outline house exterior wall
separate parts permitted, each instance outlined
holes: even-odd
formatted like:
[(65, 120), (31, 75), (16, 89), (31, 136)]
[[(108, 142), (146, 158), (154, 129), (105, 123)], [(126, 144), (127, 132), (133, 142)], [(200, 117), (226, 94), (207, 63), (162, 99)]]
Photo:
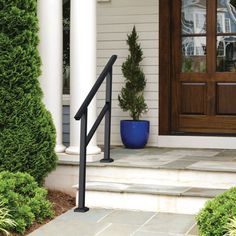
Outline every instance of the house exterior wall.
[[(142, 64), (147, 81), (147, 85), (145, 91), (145, 97), (149, 110), (142, 118), (150, 121), (150, 134), (148, 146), (157, 146), (158, 126), (158, 43), (158, 0), (112, 0), (109, 2), (100, 2), (97, 6), (97, 66), (97, 74), (99, 75), (110, 56), (114, 54), (118, 55), (118, 59), (113, 69), (113, 85), (112, 116), (112, 126), (111, 145), (120, 145), (121, 143), (119, 128), (120, 119), (130, 119), (127, 113), (122, 111), (118, 105), (118, 95), (124, 82), (121, 70), (121, 66), (128, 54), (128, 48), (126, 44), (127, 35), (131, 32), (134, 25), (135, 25), (139, 36), (139, 41), (143, 49), (144, 57)], [(97, 96), (97, 112), (99, 113), (104, 104), (105, 90), (103, 85)], [(103, 133), (104, 125), (102, 124), (98, 131), (98, 144), (103, 143)]]
[[(167, 1), (163, 0), (98, 0), (97, 9), (97, 65), (97, 74), (98, 76), (112, 54), (118, 54), (118, 59), (114, 67), (113, 90), (112, 130), (111, 141), (111, 145), (121, 145), (119, 126), (120, 119), (128, 119), (129, 117), (127, 113), (121, 111), (118, 105), (117, 97), (124, 82), (121, 71), (121, 66), (128, 53), (126, 42), (127, 34), (131, 32), (133, 25), (136, 25), (137, 31), (140, 37), (140, 42), (144, 52), (144, 60), (142, 64), (147, 80), (147, 86), (145, 92), (145, 96), (149, 109), (148, 113), (143, 116), (143, 119), (147, 119), (151, 122), (150, 135), (148, 146), (171, 147), (206, 148), (218, 148), (235, 149), (236, 145), (236, 137), (230, 137), (193, 136), (172, 136), (167, 133), (160, 135), (158, 131), (159, 108), (158, 104), (159, 90), (159, 37), (159, 1), (165, 5)], [(69, 146), (69, 111), (70, 97), (64, 95), (63, 102), (64, 106), (63, 111), (63, 144)], [(97, 97), (97, 114), (103, 105), (105, 93), (103, 85)], [(98, 144), (103, 144), (103, 131), (104, 127), (102, 123), (98, 131)], [(162, 76), (161, 81), (166, 81), (168, 78)], [(167, 91), (162, 89), (163, 96)], [(166, 11), (162, 8), (162, 13)], [(165, 53), (165, 48), (161, 50)], [(163, 115), (163, 106), (161, 113)]]

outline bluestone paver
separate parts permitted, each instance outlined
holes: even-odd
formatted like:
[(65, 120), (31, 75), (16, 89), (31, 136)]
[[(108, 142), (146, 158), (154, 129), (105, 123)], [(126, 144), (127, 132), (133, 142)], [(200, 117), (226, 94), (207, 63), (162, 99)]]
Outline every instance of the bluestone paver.
[(95, 209), (90, 209), (90, 211), (85, 213), (75, 213), (72, 209), (31, 233), (29, 236), (102, 236), (176, 236), (187, 235), (198, 236), (196, 234), (194, 216), (190, 215), (174, 214), (150, 212), (117, 210)]
[(194, 216), (190, 215), (176, 214), (162, 213), (158, 213), (152, 220), (143, 226), (140, 230), (146, 231), (149, 232), (159, 233), (180, 234), (186, 234), (190, 228), (195, 222), (195, 220)]
[(132, 211), (124, 210), (116, 210), (103, 219), (101, 222), (110, 223), (122, 224), (137, 225), (141, 225), (143, 224), (153, 216), (157, 213), (151, 212)]
[(108, 227), (103, 231), (97, 235), (95, 236), (129, 236), (133, 234), (140, 226), (138, 225), (115, 224), (110, 223), (109, 227)]

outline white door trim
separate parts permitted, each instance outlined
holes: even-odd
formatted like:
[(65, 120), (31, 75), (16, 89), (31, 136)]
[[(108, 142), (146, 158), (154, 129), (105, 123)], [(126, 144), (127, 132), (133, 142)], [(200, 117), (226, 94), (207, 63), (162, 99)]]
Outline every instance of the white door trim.
[(206, 148), (225, 149), (236, 149), (236, 137), (222, 137), (202, 136), (183, 136), (159, 135), (158, 138), (158, 147), (163, 147), (184, 148)]

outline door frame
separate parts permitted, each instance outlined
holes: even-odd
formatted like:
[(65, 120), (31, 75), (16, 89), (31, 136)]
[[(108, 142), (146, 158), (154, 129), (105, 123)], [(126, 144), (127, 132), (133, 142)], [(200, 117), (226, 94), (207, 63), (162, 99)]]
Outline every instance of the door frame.
[[(174, 126), (172, 114), (172, 107), (176, 108), (178, 106), (177, 101), (173, 99), (172, 90), (172, 79), (175, 74), (174, 69), (172, 65), (173, 61), (172, 58), (175, 56), (174, 51), (175, 47), (172, 43), (173, 34), (172, 34), (175, 22), (173, 22), (172, 17), (173, 0), (159, 0), (159, 135), (185, 135), (183, 132), (175, 133), (173, 130)], [(229, 133), (225, 133), (217, 132), (215, 133), (202, 133), (199, 135), (210, 136), (233, 136)], [(215, 71), (212, 65), (212, 67), (210, 72)], [(208, 24), (212, 23), (209, 20)], [(188, 134), (187, 135), (191, 135), (191, 132)], [(197, 136), (199, 134), (193, 134)]]
[(159, 0), (159, 135), (166, 135), (171, 134), (171, 73), (171, 54), (172, 56), (171, 49), (171, 14), (172, 0)]

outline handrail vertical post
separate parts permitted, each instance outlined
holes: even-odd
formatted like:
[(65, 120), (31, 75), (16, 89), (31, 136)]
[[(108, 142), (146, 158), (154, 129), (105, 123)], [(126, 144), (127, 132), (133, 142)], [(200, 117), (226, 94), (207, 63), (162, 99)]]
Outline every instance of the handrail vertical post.
[(112, 66), (106, 78), (106, 103), (108, 106), (107, 112), (106, 112), (105, 117), (105, 121), (104, 140), (104, 158), (100, 160), (100, 162), (107, 163), (113, 162), (114, 160), (110, 158), (110, 145), (111, 127), (111, 111), (112, 93)]
[[(104, 144), (104, 158), (100, 161), (105, 163), (113, 162), (113, 159), (110, 158), (110, 147), (111, 125), (111, 113), (112, 91), (112, 67), (116, 60), (118, 56), (113, 55), (108, 62), (92, 88), (82, 104), (76, 114), (74, 118), (77, 120), (81, 120), (80, 139), (80, 156), (79, 179), (79, 189), (77, 198), (79, 203), (77, 203), (78, 207), (73, 211), (78, 212), (85, 212), (89, 210), (89, 208), (85, 207), (86, 181), (86, 154), (87, 146), (89, 143), (104, 116), (105, 116), (105, 121)], [(106, 78), (106, 102), (101, 112), (90, 130), (87, 135), (87, 125), (88, 107), (90, 103), (96, 94), (101, 85)]]
[(78, 207), (73, 211), (78, 212), (85, 212), (89, 210), (89, 208), (85, 207), (85, 196), (86, 178), (86, 150), (87, 144), (86, 146), (87, 140), (87, 108), (81, 118), (81, 126), (80, 145), (80, 163), (79, 182), (79, 190), (78, 203)]

